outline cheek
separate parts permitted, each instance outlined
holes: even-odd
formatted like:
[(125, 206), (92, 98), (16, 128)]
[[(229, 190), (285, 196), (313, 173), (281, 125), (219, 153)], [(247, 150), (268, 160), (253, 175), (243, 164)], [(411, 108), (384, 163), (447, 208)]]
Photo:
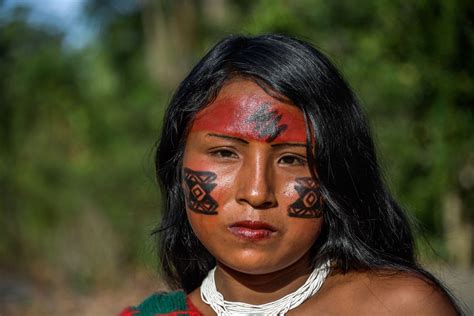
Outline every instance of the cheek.
[(209, 170), (209, 168), (212, 168), (208, 162), (201, 155), (190, 153), (186, 150), (184, 156), (183, 162), (183, 166), (194, 170)]
[(289, 228), (287, 232), (289, 238), (287, 239), (292, 241), (290, 243), (292, 248), (299, 249), (306, 251), (313, 245), (319, 236), (323, 225), (323, 218), (293, 218), (289, 217)]
[(191, 169), (197, 171), (203, 171), (212, 172), (216, 177), (212, 182), (217, 185), (212, 189), (210, 195), (217, 201), (221, 200), (226, 197), (224, 196), (229, 193), (235, 182), (235, 177), (232, 173), (227, 170), (223, 170), (216, 167), (213, 163), (208, 161), (208, 159), (204, 158), (196, 158), (196, 159), (185, 161), (183, 163), (183, 167)]
[(188, 219), (190, 223), (193, 230), (197, 236), (199, 240), (206, 244), (206, 240), (212, 237), (217, 225), (217, 216), (213, 216), (198, 214), (192, 211), (187, 210)]
[(321, 194), (319, 186), (319, 183), (310, 177), (301, 177), (295, 179), (296, 183), (294, 186), (294, 191), (296, 194), (291, 195), (294, 197), (292, 203), (288, 205), (288, 214), (290, 217), (311, 218), (318, 218), (322, 216), (322, 209), (323, 203)]
[(235, 181), (235, 177), (231, 174), (229, 174), (220, 170), (215, 170), (217, 177), (215, 181), (216, 186), (211, 195), (222, 205), (228, 200), (230, 196), (233, 191), (232, 189), (234, 185)]
[(282, 207), (283, 208), (287, 211), (291, 205), (297, 201), (300, 197), (296, 189), (297, 183), (296, 183), (294, 178), (287, 178), (289, 179), (285, 179), (282, 182), (280, 188), (281, 186), (279, 197), (280, 203)]
[(287, 201), (294, 201), (298, 198), (298, 194), (295, 189), (296, 182), (293, 181), (295, 180), (291, 180), (284, 182), (282, 190), (282, 197)]

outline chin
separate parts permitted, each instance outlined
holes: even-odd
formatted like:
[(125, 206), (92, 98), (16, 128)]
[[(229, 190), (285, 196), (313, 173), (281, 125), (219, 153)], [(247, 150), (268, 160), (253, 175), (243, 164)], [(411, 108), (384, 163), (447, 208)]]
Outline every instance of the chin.
[(250, 264), (230, 264), (230, 265), (221, 262), (222, 267), (226, 270), (230, 270), (244, 274), (253, 275), (263, 275), (272, 273), (277, 271), (281, 269), (279, 269), (272, 266), (268, 266), (259, 264), (254, 265)]
[(283, 269), (292, 265), (295, 262), (287, 260), (292, 256), (285, 256), (284, 258), (280, 258), (280, 260), (273, 255), (270, 260), (268, 254), (265, 255), (257, 254), (253, 252), (249, 252), (247, 253), (241, 253), (235, 256), (224, 258), (222, 260), (218, 260), (224, 269), (230, 269), (234, 271), (246, 274), (255, 275), (260, 275), (272, 273)]

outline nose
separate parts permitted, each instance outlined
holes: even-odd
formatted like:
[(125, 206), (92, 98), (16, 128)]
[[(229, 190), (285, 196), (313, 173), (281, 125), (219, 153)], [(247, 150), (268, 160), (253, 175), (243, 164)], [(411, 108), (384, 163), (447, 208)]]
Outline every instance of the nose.
[(272, 169), (265, 158), (260, 155), (256, 155), (256, 156), (246, 160), (239, 172), (237, 183), (237, 190), (236, 199), (239, 204), (249, 204), (255, 209), (268, 209), (277, 206), (277, 200), (275, 195), (274, 188)]

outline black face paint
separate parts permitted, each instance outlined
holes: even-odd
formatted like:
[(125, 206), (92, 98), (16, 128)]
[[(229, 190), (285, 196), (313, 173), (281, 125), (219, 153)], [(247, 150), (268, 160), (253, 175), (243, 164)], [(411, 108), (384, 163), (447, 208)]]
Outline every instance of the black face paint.
[(299, 197), (296, 201), (289, 206), (288, 210), (288, 214), (290, 217), (311, 218), (318, 218), (322, 216), (322, 202), (321, 195), (319, 190), (319, 186), (313, 178), (309, 177), (303, 177), (301, 178), (296, 178), (297, 185), (295, 185), (295, 189), (298, 193)]
[(272, 111), (270, 109), (270, 104), (262, 104), (255, 113), (249, 116), (246, 121), (248, 123), (255, 123), (254, 131), (258, 134), (258, 137), (262, 138), (266, 138), (265, 141), (267, 142), (271, 142), (280, 135), (280, 133), (287, 129), (288, 126), (286, 124), (278, 125), (282, 117), (276, 110)]
[(188, 208), (194, 212), (209, 215), (213, 215), (217, 214), (218, 203), (214, 200), (210, 194), (217, 184), (212, 182), (218, 177), (215, 173), (207, 171), (195, 171), (188, 168), (184, 168), (184, 172), (185, 196)]

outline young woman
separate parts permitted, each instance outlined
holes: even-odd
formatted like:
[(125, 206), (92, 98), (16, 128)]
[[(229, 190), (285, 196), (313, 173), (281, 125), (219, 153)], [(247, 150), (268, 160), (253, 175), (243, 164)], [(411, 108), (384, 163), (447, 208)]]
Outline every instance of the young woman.
[(163, 131), (156, 155), (157, 176), (163, 191), (165, 201), (161, 226), (158, 230), (162, 270), (170, 287), (180, 291), (152, 295), (139, 306), (125, 310), (122, 315), (283, 315), (457, 315), (461, 312), (448, 293), (433, 276), (421, 268), (415, 260), (413, 241), (407, 217), (391, 196), (381, 178), (373, 144), (365, 118), (352, 92), (333, 65), (318, 51), (306, 42), (278, 35), (265, 35), (254, 37), (231, 36), (221, 41), (197, 64), (180, 86), (172, 99), (165, 117)]

